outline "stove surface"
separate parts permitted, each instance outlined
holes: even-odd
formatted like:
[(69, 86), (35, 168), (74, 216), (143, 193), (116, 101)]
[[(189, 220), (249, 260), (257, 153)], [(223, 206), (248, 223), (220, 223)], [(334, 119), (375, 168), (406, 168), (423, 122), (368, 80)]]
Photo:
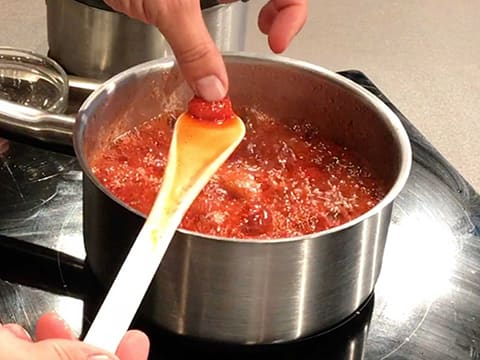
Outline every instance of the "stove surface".
[[(365, 359), (369, 360), (398, 359), (479, 359), (480, 325), (480, 197), (462, 177), (432, 146), (363, 73), (356, 71), (347, 71), (341, 73), (375, 94), (400, 116), (409, 134), (413, 147), (414, 163), (408, 183), (396, 201), (384, 256), (383, 267), (374, 294), (350, 319), (332, 331), (293, 343), (247, 347), (208, 343), (171, 334), (150, 325), (147, 319), (137, 318), (133, 326), (147, 331), (152, 341), (152, 359), (184, 358), (189, 350), (215, 358), (239, 358), (314, 359)], [(69, 322), (78, 335), (83, 334), (88, 327), (105, 292), (98, 284), (86, 265), (82, 234), (82, 173), (74, 157), (13, 141), (9, 150), (0, 160), (0, 322), (18, 322), (32, 332), (37, 318), (46, 311), (56, 311)]]

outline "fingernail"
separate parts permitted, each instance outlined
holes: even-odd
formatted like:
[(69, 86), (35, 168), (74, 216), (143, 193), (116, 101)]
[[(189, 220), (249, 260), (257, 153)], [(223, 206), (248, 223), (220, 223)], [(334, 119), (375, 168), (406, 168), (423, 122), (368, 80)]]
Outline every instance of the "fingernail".
[(197, 95), (208, 101), (212, 101), (219, 100), (223, 99), (226, 95), (226, 90), (223, 84), (218, 77), (214, 76), (215, 75), (211, 75), (203, 78), (197, 81), (195, 85), (195, 88)]
[(21, 339), (30, 341), (32, 338), (28, 332), (21, 326), (17, 324), (6, 324), (2, 326), (4, 327), (3, 328), (9, 331), (18, 338)]
[(118, 360), (118, 359), (115, 355), (115, 357), (102, 354), (98, 354), (96, 355), (89, 355), (87, 359), (90, 360)]
[(17, 324), (11, 323), (3, 325), (3, 328), (9, 331), (18, 338), (26, 340), (31, 340), (31, 337), (29, 333), (21, 326)]

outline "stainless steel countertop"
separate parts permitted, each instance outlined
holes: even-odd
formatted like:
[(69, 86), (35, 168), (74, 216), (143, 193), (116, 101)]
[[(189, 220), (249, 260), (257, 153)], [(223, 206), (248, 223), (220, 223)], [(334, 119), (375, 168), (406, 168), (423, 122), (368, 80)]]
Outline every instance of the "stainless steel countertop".
[[(333, 70), (357, 69), (366, 73), (404, 114), (476, 189), (480, 189), (480, 165), (477, 159), (480, 152), (480, 142), (476, 140), (480, 130), (477, 108), (480, 104), (480, 30), (478, 23), (480, 2), (475, 0), (465, 0), (453, 2), (446, 0), (407, 1), (397, 0), (384, 1), (380, 0), (357, 1), (339, 0), (312, 0), (309, 4), (309, 18), (306, 26), (293, 43), (285, 55), (314, 63)], [(10, 0), (0, 0), (2, 19), (0, 27), (0, 45), (26, 48), (46, 54), (47, 49), (45, 9), (45, 1), (31, 0), (16, 1)], [(256, 19), (259, 9), (265, 1), (251, 0), (246, 50), (261, 52), (269, 51), (265, 37), (256, 28)]]

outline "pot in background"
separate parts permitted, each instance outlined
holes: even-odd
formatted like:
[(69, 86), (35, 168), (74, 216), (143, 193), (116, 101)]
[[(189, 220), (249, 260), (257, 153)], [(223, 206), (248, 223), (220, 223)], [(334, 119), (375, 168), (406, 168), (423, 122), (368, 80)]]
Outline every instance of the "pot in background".
[[(130, 18), (111, 9), (102, 0), (46, 0), (49, 56), (61, 64), (67, 73), (79, 76), (103, 80), (134, 65), (151, 60), (168, 56), (172, 54), (170, 47), (163, 36), (155, 27)], [(201, 0), (204, 20), (211, 35), (218, 48), (222, 51), (239, 51), (244, 50), (247, 15), (247, 4), (239, 1), (219, 6), (217, 1)]]

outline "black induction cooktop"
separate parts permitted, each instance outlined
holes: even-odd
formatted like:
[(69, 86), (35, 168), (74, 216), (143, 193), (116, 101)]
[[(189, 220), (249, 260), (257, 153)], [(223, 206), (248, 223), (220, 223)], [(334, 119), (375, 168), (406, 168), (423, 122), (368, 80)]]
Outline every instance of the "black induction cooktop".
[[(358, 71), (340, 72), (375, 94), (398, 114), (408, 131), (413, 148), (414, 164), (407, 184), (395, 203), (381, 274), (374, 293), (362, 307), (341, 325), (329, 332), (291, 343), (265, 346), (234, 346), (205, 342), (169, 333), (150, 324), (147, 319), (137, 318), (132, 326), (147, 331), (152, 343), (151, 359), (183, 359), (205, 355), (215, 359), (254, 358), (271, 359), (363, 359), (370, 360), (397, 359), (419, 360), (480, 359), (480, 196), (365, 75)], [(86, 265), (82, 234), (82, 172), (73, 156), (13, 141), (7, 153), (0, 158), (0, 322), (18, 322), (32, 332), (37, 318), (44, 312), (56, 311), (69, 322), (78, 335), (85, 333), (106, 291), (98, 284)]]

